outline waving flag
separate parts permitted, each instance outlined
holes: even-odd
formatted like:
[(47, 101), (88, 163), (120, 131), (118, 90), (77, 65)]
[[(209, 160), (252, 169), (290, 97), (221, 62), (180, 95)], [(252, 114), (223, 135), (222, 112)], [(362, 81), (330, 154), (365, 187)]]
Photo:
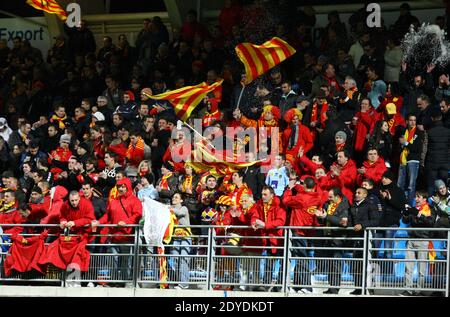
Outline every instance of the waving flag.
[(28, 4), (38, 10), (41, 10), (51, 14), (56, 14), (62, 20), (66, 20), (67, 18), (67, 14), (65, 10), (54, 0), (27, 0), (27, 4)]
[(204, 82), (198, 85), (194, 86), (188, 86), (175, 90), (167, 92), (154, 96), (149, 96), (153, 99), (160, 100), (168, 100), (174, 106), (174, 110), (177, 117), (184, 121), (188, 119), (192, 112), (195, 108), (209, 92), (215, 91), (222, 84), (223, 80), (219, 81), (209, 86)]
[(241, 43), (236, 46), (235, 50), (239, 58), (245, 66), (246, 74), (246, 79), (245, 84), (248, 84), (256, 78), (282, 62), (289, 57), (296, 53), (295, 49), (291, 47), (288, 43), (277, 37), (275, 37), (261, 45), (257, 45), (250, 43)]

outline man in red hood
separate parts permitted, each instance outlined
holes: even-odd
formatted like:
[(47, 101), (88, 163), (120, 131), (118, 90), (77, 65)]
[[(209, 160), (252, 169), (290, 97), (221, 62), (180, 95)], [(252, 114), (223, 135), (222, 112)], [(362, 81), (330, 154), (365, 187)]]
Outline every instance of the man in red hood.
[(387, 169), (384, 159), (380, 157), (377, 148), (370, 148), (367, 153), (367, 160), (363, 162), (363, 165), (358, 170), (357, 182), (358, 186), (361, 186), (363, 180), (368, 178), (373, 180), (377, 186), (380, 182), (383, 174)]
[[(294, 179), (290, 180), (289, 185), (284, 194), (283, 198), (283, 202), (286, 206), (291, 208), (291, 213), (289, 226), (319, 226), (319, 223), (315, 213), (317, 209), (321, 208), (322, 204), (322, 199), (321, 194), (316, 189), (316, 183), (312, 177), (305, 177), (303, 186), (299, 186), (295, 184), (296, 180)], [(292, 250), (292, 256), (297, 257), (308, 257), (308, 255), (306, 247), (310, 246), (312, 240), (301, 238), (305, 236), (312, 236), (316, 233), (310, 230), (300, 230), (296, 229), (293, 232), (292, 246), (300, 248)], [(294, 284), (311, 285), (311, 278), (309, 273), (308, 275), (308, 262), (300, 259), (299, 264), (294, 273)], [(312, 292), (312, 288), (302, 288), (300, 292), (307, 293)], [(302, 272), (299, 277), (299, 271)]]
[(84, 226), (91, 224), (92, 221), (95, 220), (94, 209), (91, 201), (85, 198), (80, 196), (79, 192), (75, 191), (71, 191), (69, 195), (69, 201), (65, 202), (62, 206), (60, 212), (60, 225), (61, 229), (68, 228), (73, 232), (78, 233), (88, 232), (87, 231)]
[[(256, 230), (253, 235), (264, 237), (263, 244), (267, 249), (267, 256), (278, 257), (283, 256), (283, 249), (284, 239), (282, 239), (283, 235), (283, 229), (276, 228), (286, 225), (286, 211), (280, 206), (281, 202), (280, 198), (276, 196), (273, 188), (269, 186), (264, 186), (262, 190), (262, 198), (256, 203), (256, 212), (253, 213), (251, 219), (251, 224), (254, 230)], [(280, 283), (279, 274), (283, 274), (282, 268), (279, 272), (274, 272), (270, 275), (272, 278), (272, 284), (276, 284)], [(271, 265), (275, 260), (268, 260), (266, 266), (266, 284), (269, 277), (267, 273), (271, 273)]]
[(115, 234), (116, 236), (111, 237), (111, 243), (126, 243), (134, 240), (132, 237), (122, 236), (125, 235), (129, 235), (133, 233), (133, 228), (124, 228), (125, 225), (136, 224), (138, 223), (142, 216), (142, 204), (138, 198), (133, 193), (131, 182), (129, 178), (123, 178), (117, 182), (116, 186), (118, 190), (118, 196), (109, 203), (106, 213), (97, 221), (92, 222), (93, 227), (95, 227), (99, 224), (114, 224), (119, 226), (116, 228), (111, 228), (109, 234)]
[[(118, 196), (109, 203), (106, 213), (101, 217), (99, 221), (93, 221), (92, 226), (94, 233), (98, 224), (113, 224), (118, 226), (109, 229), (108, 233), (113, 235), (106, 241), (115, 244), (125, 243), (129, 243), (134, 241), (132, 234), (134, 233), (134, 228), (126, 227), (123, 226), (137, 224), (142, 216), (142, 203), (133, 193), (131, 182), (129, 178), (123, 178), (116, 182), (116, 186), (118, 191)], [(131, 257), (127, 256), (114, 256), (114, 267), (120, 271), (120, 268), (126, 268), (125, 276), (123, 276), (123, 279), (127, 280), (131, 279)], [(116, 246), (109, 248), (113, 254), (129, 254), (133, 250), (128, 246)]]

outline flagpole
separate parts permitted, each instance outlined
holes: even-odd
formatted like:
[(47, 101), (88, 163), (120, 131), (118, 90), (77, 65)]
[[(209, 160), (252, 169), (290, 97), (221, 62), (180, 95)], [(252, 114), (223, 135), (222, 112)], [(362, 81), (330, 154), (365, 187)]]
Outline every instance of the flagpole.
[(216, 149), (214, 145), (207, 139), (196, 130), (193, 128), (187, 123), (180, 120), (178, 120), (177, 123), (177, 130), (181, 130), (183, 124), (184, 125), (185, 125), (191, 130), (195, 133), (200, 136), (200, 138), (208, 143), (212, 148)]

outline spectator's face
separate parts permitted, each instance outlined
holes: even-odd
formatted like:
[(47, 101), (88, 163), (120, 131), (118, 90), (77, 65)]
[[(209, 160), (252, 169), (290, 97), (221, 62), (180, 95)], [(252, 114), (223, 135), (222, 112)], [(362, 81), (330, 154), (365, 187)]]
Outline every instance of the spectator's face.
[(65, 112), (65, 108), (61, 107), (60, 107), (56, 109), (55, 113), (59, 118), (63, 118), (66, 114)]
[(130, 137), (130, 141), (132, 145), (136, 145), (138, 141), (138, 137), (135, 135), (131, 135)]
[(425, 204), (426, 203), (426, 199), (422, 196), (420, 195), (416, 195), (415, 200), (416, 200), (416, 204), (417, 206), (421, 206)]
[(31, 130), (31, 125), (27, 123), (28, 124), (23, 125), (21, 128), (23, 133), (27, 135), (28, 135)]
[(442, 113), (445, 114), (447, 113), (450, 107), (449, 108), (449, 104), (448, 106), (445, 101), (441, 101), (440, 104), (440, 108)]
[(335, 140), (336, 144), (343, 144), (345, 142), (344, 138), (343, 138), (340, 136), (335, 136)]
[(21, 46), (21, 40), (19, 39), (13, 39), (13, 49), (19, 49)]
[(418, 98), (417, 101), (417, 105), (420, 110), (424, 110), (428, 107), (428, 103), (424, 100), (423, 100), (420, 98)]
[(210, 179), (209, 177), (206, 184), (209, 189), (214, 189), (216, 187), (217, 183), (216, 179), (211, 177)]
[(167, 121), (162, 119), (161, 118), (158, 122), (158, 126), (159, 130), (163, 130), (167, 128)]
[(264, 203), (269, 203), (270, 201), (273, 197), (273, 195), (270, 190), (266, 189), (262, 190), (262, 199)]
[(109, 38), (105, 37), (103, 40), (103, 44), (105, 48), (107, 48), (111, 46), (112, 44), (111, 40)]
[(85, 198), (90, 198), (92, 194), (92, 189), (90, 185), (83, 185), (82, 188), (83, 194)]
[(368, 111), (370, 107), (370, 105), (369, 100), (365, 99), (364, 98), (361, 102), (361, 110)]
[(282, 80), (282, 76), (281, 73), (277, 72), (278, 73), (272, 73), (271, 75), (271, 79), (273, 84), (278, 85), (280, 84)]
[[(408, 119), (408, 127), (411, 128), (415, 127), (416, 125), (417, 120), (415, 116), (410, 116)], [(386, 124), (387, 126), (387, 123)]]
[[(122, 173), (121, 173), (117, 173), (115, 177), (116, 183), (125, 177), (124, 176)], [(120, 186), (125, 186), (126, 189), (126, 187), (123, 183), (123, 185)]]
[(77, 150), (77, 154), (81, 156), (85, 155), (86, 154), (86, 150), (84, 148), (80, 147), (78, 147)]
[(363, 181), (361, 185), (361, 187), (362, 187), (368, 190), (370, 190), (374, 187), (372, 185), (365, 181)]
[(13, 196), (10, 192), (6, 192), (4, 195), (4, 203), (7, 204), (11, 203), (15, 201), (15, 196)]
[(60, 147), (64, 149), (67, 149), (69, 147), (69, 143), (65, 141), (61, 141), (63, 142), (60, 142)]
[(240, 177), (238, 173), (233, 173), (232, 178), (233, 183), (237, 185), (243, 184), (242, 183), (242, 177)]
[(150, 185), (146, 177), (142, 177), (140, 181), (140, 184), (144, 187), (146, 187)]
[(327, 77), (331, 77), (329, 78), (335, 77), (335, 69), (333, 65), (329, 64), (326, 70), (326, 73)]
[(85, 101), (82, 101), (81, 104), (81, 106), (84, 110), (89, 111), (90, 109), (90, 103)]
[(30, 196), (30, 202), (35, 204), (40, 202), (42, 198), (42, 195), (38, 193), (33, 191)]
[(276, 168), (280, 168), (281, 167), (284, 165), (284, 161), (282, 157), (280, 156), (276, 156), (274, 162)]
[(418, 87), (422, 86), (423, 82), (422, 77), (420, 76), (415, 76), (414, 79), (414, 84), (417, 88)]
[[(140, 86), (139, 82), (137, 80), (133, 79), (131, 82), (131, 86), (133, 90), (139, 90)], [(141, 94), (141, 98), (142, 100), (142, 96)]]
[(387, 122), (383, 122), (381, 128), (381, 130), (385, 132), (386, 134), (389, 130), (389, 126)]
[(108, 78), (105, 79), (105, 83), (108, 89), (115, 89), (116, 87), (116, 82), (112, 79), (108, 77)]
[(281, 87), (283, 94), (288, 94), (290, 92), (291, 88), (291, 86), (285, 83), (284, 82)]
[(174, 205), (178, 205), (182, 203), (183, 201), (180, 195), (179, 194), (175, 194), (172, 199), (172, 204)]
[(446, 186), (443, 186), (439, 187), (438, 191), (440, 195), (445, 196), (447, 193), (447, 188)]
[(86, 166), (86, 170), (89, 171), (93, 170), (94, 168), (94, 164), (92, 163), (88, 163), (87, 161)]
[(113, 118), (113, 123), (116, 127), (120, 125), (122, 122), (122, 121), (118, 115), (114, 115)]
[(113, 161), (111, 157), (110, 158), (109, 154), (105, 154), (104, 160), (106, 165), (111, 166)]
[(264, 118), (266, 121), (270, 121), (274, 119), (274, 116), (271, 111), (266, 111), (264, 114)]
[(51, 126), (48, 129), (48, 133), (49, 137), (54, 137), (57, 133), (57, 131), (55, 127)]
[(345, 90), (349, 90), (349, 89), (353, 88), (353, 83), (348, 79), (346, 79), (343, 86)]
[(359, 202), (366, 198), (367, 196), (366, 192), (360, 188), (358, 188), (355, 193), (355, 201), (358, 202)]
[(130, 98), (128, 94), (123, 94), (123, 99), (124, 103), (126, 103), (130, 101)]
[(375, 150), (370, 150), (367, 155), (368, 159), (369, 162), (373, 163), (377, 161), (379, 157), (378, 152)]
[(348, 159), (347, 156), (346, 158), (343, 152), (339, 152), (337, 156), (337, 161), (338, 165), (343, 166), (347, 163)]
[(328, 198), (330, 203), (334, 203), (335, 202), (336, 196), (335, 196), (333, 191), (331, 189), (328, 193)]
[(29, 164), (23, 164), (22, 171), (23, 169), (24, 174), (26, 174), (30, 173), (31, 169), (31, 168)]
[(318, 168), (315, 173), (315, 175), (316, 179), (320, 179), (322, 177), (326, 176), (326, 174), (324, 170), (325, 169), (319, 168)]
[(241, 201), (242, 207), (243, 209), (247, 209), (251, 207), (251, 200), (249, 196), (248, 195), (244, 195), (243, 197), (242, 195)]
[(77, 194), (75, 195), (70, 195), (70, 196), (69, 200), (71, 205), (73, 208), (77, 208), (79, 204), (80, 200), (80, 196)]
[(39, 149), (39, 147), (35, 147), (37, 148), (30, 148), (29, 153), (30, 151), (30, 154), (34, 156), (38, 153)]
[(107, 101), (102, 99), (97, 101), (97, 105), (101, 108), (101, 107), (105, 107), (107, 105)]
[(141, 104), (139, 111), (139, 114), (142, 116), (147, 116), (149, 113), (149, 108), (147, 104)]

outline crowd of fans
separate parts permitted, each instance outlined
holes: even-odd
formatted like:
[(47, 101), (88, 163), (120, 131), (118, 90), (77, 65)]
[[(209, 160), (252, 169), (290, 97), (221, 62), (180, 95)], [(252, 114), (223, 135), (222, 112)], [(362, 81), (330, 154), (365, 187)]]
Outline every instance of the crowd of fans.
[[(189, 11), (181, 28), (173, 27), (170, 33), (159, 17), (145, 20), (133, 47), (122, 33), (116, 41), (107, 35), (99, 49), (85, 22), (57, 37), (46, 58), (26, 40), (15, 37), (10, 48), (0, 39), (0, 169), (2, 176), (0, 223), (56, 223), (75, 232), (86, 231), (85, 224), (117, 224), (116, 233), (129, 233), (133, 230), (122, 225), (139, 223), (143, 208), (134, 199), (148, 197), (172, 206), (182, 225), (204, 224), (249, 225), (254, 229), (237, 231), (244, 236), (258, 234), (268, 239), (236, 241), (240, 244), (267, 245), (269, 255), (279, 255), (283, 240), (271, 239), (282, 234), (277, 226), (333, 226), (352, 227), (357, 237), (368, 226), (398, 227), (402, 217), (413, 226), (449, 228), (450, 192), (447, 186), (450, 167), (450, 71), (431, 64), (420, 73), (410, 74), (399, 43), (411, 24), (418, 28), (420, 21), (411, 14), (409, 5), (402, 4), (398, 20), (391, 26), (367, 28), (364, 7), (349, 18), (349, 30), (337, 11), (328, 13), (328, 24), (323, 28), (317, 28), (315, 12), (311, 6), (297, 11), (284, 4), (258, 1), (242, 7), (237, 1), (226, 1), (217, 24), (210, 28), (197, 21), (196, 11)], [(229, 127), (279, 127), (280, 150), (266, 175), (260, 172), (259, 163), (219, 177), (208, 172), (199, 173), (193, 164), (176, 162), (170, 150), (186, 142), (183, 133), (173, 133), (178, 119), (169, 103), (150, 99), (153, 95), (205, 81), (210, 84), (222, 79), (222, 89), (209, 95), (195, 109), (189, 120), (200, 118), (204, 127), (216, 126), (216, 132)], [(247, 41), (259, 44), (277, 35), (295, 48), (298, 53), (248, 85), (240, 84), (245, 72), (234, 51), (236, 44)], [(247, 147), (246, 161), (258, 160), (258, 150), (248, 148), (249, 139), (233, 140), (237, 147)], [(445, 29), (448, 15), (430, 21)], [(176, 235), (187, 240), (192, 230), (180, 230)], [(310, 233), (297, 229), (293, 235), (300, 237)], [(307, 240), (296, 239), (298, 246), (306, 246)], [(13, 233), (15, 228), (4, 228), (5, 233)], [(392, 237), (394, 231), (386, 231), (386, 237)]]

